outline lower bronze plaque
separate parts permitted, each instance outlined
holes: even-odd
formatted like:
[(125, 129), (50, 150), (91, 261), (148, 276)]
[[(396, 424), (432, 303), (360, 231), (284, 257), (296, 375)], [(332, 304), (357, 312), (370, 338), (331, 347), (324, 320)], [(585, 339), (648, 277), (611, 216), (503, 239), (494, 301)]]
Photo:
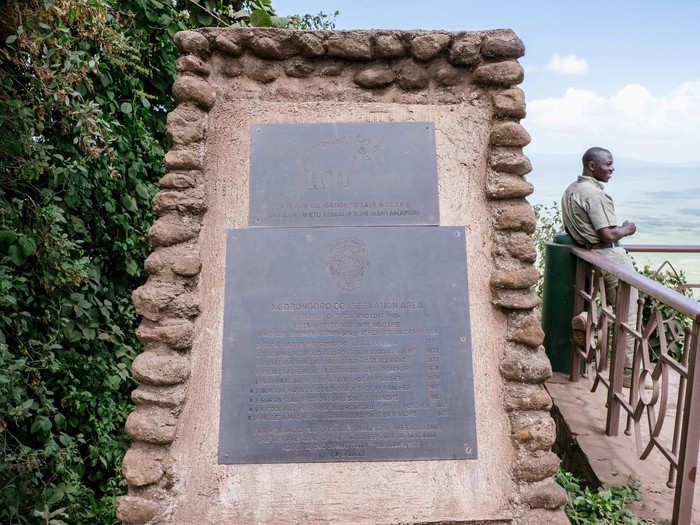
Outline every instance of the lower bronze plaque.
[(256, 463), (456, 459), (477, 458), (464, 228), (456, 227), (351, 227), (339, 228), (242, 229), (228, 231), (219, 448), (219, 463)]

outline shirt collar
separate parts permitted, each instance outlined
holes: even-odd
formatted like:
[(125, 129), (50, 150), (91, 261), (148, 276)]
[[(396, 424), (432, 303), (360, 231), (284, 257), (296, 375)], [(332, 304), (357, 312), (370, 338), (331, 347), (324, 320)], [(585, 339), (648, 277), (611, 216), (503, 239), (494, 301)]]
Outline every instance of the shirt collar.
[(578, 182), (587, 182), (595, 184), (596, 186), (602, 190), (604, 189), (604, 184), (596, 179), (592, 177), (583, 175), (578, 176)]

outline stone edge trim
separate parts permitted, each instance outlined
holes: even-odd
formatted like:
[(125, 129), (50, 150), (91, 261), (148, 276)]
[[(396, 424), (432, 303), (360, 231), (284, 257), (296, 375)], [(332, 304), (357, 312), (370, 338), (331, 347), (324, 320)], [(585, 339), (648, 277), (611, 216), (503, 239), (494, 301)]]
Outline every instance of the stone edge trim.
[[(529, 289), (539, 277), (533, 265), (535, 254), (531, 236), (535, 226), (534, 212), (525, 199), (534, 189), (524, 178), (532, 166), (521, 150), (531, 139), (519, 122), (525, 115), (524, 93), (515, 86), (522, 81), (523, 71), (516, 59), (524, 54), (524, 45), (511, 30), (451, 33), (439, 31), (295, 31), (256, 28), (234, 29), (207, 28), (176, 33), (175, 42), (181, 53), (175, 64), (178, 74), (172, 88), (177, 107), (168, 115), (167, 130), (173, 146), (164, 158), (168, 173), (159, 181), (162, 189), (152, 200), (158, 218), (147, 235), (154, 250), (143, 264), (150, 278), (131, 295), (137, 311), (143, 318), (136, 333), (146, 348), (132, 363), (133, 376), (141, 383), (131, 394), (136, 407), (126, 420), (126, 431), (136, 440), (124, 457), (122, 471), (129, 487), (128, 494), (118, 499), (117, 516), (124, 524), (166, 523), (170, 517), (174, 476), (168, 452), (176, 433), (177, 419), (186, 396), (195, 320), (199, 314), (198, 276), (201, 269), (198, 237), (206, 207), (202, 174), (209, 112), (218, 97), (208, 80), (212, 72), (211, 56), (238, 57), (252, 55), (264, 63), (246, 76), (253, 81), (266, 86), (276, 79), (264, 71), (277, 71), (280, 60), (287, 63), (286, 75), (303, 79), (308, 61), (326, 57), (363, 66), (352, 78), (354, 85), (369, 92), (368, 101), (394, 83), (407, 92), (425, 89), (430, 81), (444, 87), (466, 79), (491, 97), (493, 112), (490, 134), (486, 196), (490, 200), (495, 238), (493, 250), (492, 303), (507, 316), (507, 342), (500, 369), (505, 382), (504, 403), (510, 420), (512, 441), (516, 452), (511, 474), (517, 491), (512, 500), (515, 525), (541, 522), (567, 523), (561, 507), (566, 501), (566, 493), (552, 480), (560, 461), (551, 451), (556, 430), (548, 411), (552, 401), (542, 384), (551, 374), (551, 367), (541, 344), (544, 337), (536, 310), (540, 300)], [(225, 76), (234, 78), (244, 72), (239, 65), (224, 62)], [(404, 61), (398, 71), (385, 65), (394, 60)], [(375, 70), (361, 62), (381, 61)], [(439, 103), (453, 103), (460, 100), (445, 98)]]

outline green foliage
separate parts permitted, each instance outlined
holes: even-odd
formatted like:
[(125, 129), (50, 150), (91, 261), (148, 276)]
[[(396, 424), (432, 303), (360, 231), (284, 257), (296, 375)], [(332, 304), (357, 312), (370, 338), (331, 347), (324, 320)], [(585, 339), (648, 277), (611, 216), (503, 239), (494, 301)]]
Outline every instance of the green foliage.
[(533, 235), (533, 239), (537, 254), (536, 267), (541, 277), (535, 285), (535, 293), (542, 299), (544, 268), (544, 256), (546, 243), (552, 241), (556, 233), (564, 232), (564, 228), (561, 216), (561, 212), (557, 203), (553, 201), (550, 206), (539, 204), (533, 206), (536, 219), (536, 229)]
[(149, 250), (145, 235), (152, 221), (151, 202), (164, 171), (165, 113), (174, 107), (170, 93), (177, 51), (171, 39), (176, 31), (197, 25), (244, 24), (309, 27), (334, 23), (325, 14), (293, 20), (277, 17), (268, 0), (211, 1), (113, 0), (10, 0), (0, 4), (0, 445), (0, 524), (115, 523), (115, 497), (126, 492), (119, 465), (130, 440), (122, 428), (131, 407), (129, 395), (135, 385), (129, 376), (130, 363), (142, 348), (134, 334), (138, 320), (129, 293), (146, 279), (141, 265)]
[[(683, 338), (684, 328), (692, 326), (692, 319), (677, 311), (673, 308), (662, 303), (658, 300), (645, 294), (640, 294), (645, 301), (642, 312), (643, 327), (645, 326), (658, 309), (661, 313), (663, 318), (666, 322), (666, 337), (668, 354), (680, 362), (683, 357), (684, 342)], [(666, 261), (659, 268), (655, 269), (647, 265), (640, 269), (635, 263), (636, 271), (649, 278), (657, 281), (667, 287), (692, 298), (692, 291), (682, 286), (688, 283), (683, 269), (677, 271), (670, 262)], [(661, 345), (658, 330), (649, 337), (649, 351), (651, 360), (656, 361), (660, 354)], [(673, 332), (681, 336), (678, 340), (672, 341)]]
[(630, 477), (625, 485), (602, 487), (593, 492), (587, 487), (583, 487), (581, 481), (572, 474), (560, 469), (555, 477), (557, 483), (566, 490), (569, 501), (563, 508), (572, 525), (653, 525), (654, 522), (636, 517), (630, 510), (625, 508), (627, 504), (641, 500), (641, 495), (639, 491), (639, 482)]

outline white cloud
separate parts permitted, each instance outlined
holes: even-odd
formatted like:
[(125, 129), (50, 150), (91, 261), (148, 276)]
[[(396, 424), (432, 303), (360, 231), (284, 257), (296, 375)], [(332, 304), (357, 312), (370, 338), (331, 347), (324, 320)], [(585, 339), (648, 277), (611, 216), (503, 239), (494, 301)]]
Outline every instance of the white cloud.
[(536, 100), (528, 102), (528, 116), (525, 124), (533, 137), (532, 151), (543, 153), (578, 153), (590, 145), (606, 145), (619, 155), (660, 162), (688, 162), (700, 160), (700, 151), (698, 135), (700, 128), (700, 80), (681, 84), (664, 95), (655, 95), (641, 84), (629, 84), (612, 96), (604, 97), (591, 90), (568, 88), (562, 97)]
[(580, 58), (573, 54), (562, 56), (555, 53), (550, 60), (547, 66), (548, 70), (556, 72), (560, 74), (569, 75), (583, 75), (587, 73), (589, 69), (588, 63), (586, 59)]

